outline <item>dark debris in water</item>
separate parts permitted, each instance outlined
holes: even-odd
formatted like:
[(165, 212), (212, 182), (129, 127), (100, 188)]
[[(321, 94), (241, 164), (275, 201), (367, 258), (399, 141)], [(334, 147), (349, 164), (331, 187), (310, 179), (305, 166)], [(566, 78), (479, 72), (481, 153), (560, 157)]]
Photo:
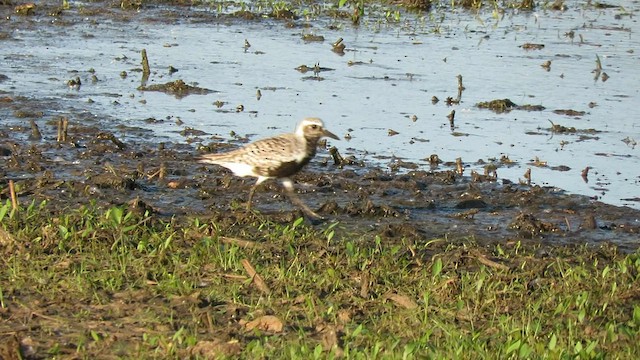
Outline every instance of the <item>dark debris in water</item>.
[(315, 34), (311, 34), (307, 33), (302, 35), (302, 40), (306, 42), (322, 42), (325, 40), (324, 36)]
[(179, 79), (174, 81), (163, 84), (154, 84), (146, 86), (142, 85), (138, 87), (138, 90), (143, 91), (155, 91), (162, 92), (181, 98), (193, 94), (200, 95), (204, 95), (215, 92), (208, 89), (190, 85), (187, 84), (182, 80)]
[(564, 115), (576, 117), (580, 117), (585, 115), (587, 113), (584, 111), (580, 111), (569, 109), (557, 109), (552, 111), (555, 112), (553, 113)]
[[(554, 133), (565, 134), (574, 134), (578, 133), (583, 134), (596, 134), (601, 132), (595, 129), (578, 129), (574, 127), (568, 127), (558, 124), (556, 124), (549, 120), (552, 125), (549, 130)], [(588, 137), (580, 140), (598, 139), (596, 138)]]
[(506, 98), (504, 99), (497, 99), (489, 101), (476, 103), (476, 107), (483, 109), (488, 109), (498, 113), (508, 112), (512, 110), (537, 111), (541, 111), (545, 110), (545, 107), (541, 105), (532, 105), (528, 104), (522, 105), (518, 105), (513, 102), (510, 99)]
[(476, 106), (483, 109), (489, 109), (498, 113), (510, 111), (518, 106), (509, 99), (498, 99), (490, 101), (477, 103)]
[(546, 46), (543, 44), (530, 43), (526, 43), (520, 46), (520, 47), (525, 50), (540, 50), (544, 48)]
[(322, 67), (318, 63), (312, 66), (308, 66), (304, 64), (297, 67), (294, 69), (296, 70), (303, 74), (307, 72), (311, 71), (315, 74), (322, 72), (328, 71), (332, 71), (336, 70), (332, 68)]

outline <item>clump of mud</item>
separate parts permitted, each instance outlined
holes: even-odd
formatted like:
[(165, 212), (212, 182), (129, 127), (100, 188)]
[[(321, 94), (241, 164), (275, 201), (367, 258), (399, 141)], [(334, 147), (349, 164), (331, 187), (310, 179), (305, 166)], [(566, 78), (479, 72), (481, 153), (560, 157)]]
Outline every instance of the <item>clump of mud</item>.
[(537, 111), (541, 111), (545, 110), (545, 107), (541, 105), (534, 105), (528, 104), (522, 105), (518, 105), (511, 101), (511, 100), (507, 98), (505, 99), (497, 99), (489, 101), (477, 103), (476, 107), (483, 109), (488, 109), (498, 113), (508, 112), (512, 110)]
[(190, 85), (185, 83), (183, 80), (176, 80), (174, 81), (163, 84), (141, 85), (137, 90), (144, 91), (155, 91), (162, 92), (168, 94), (173, 95), (177, 98), (182, 98), (194, 94), (200, 95), (204, 95), (214, 92), (208, 89)]

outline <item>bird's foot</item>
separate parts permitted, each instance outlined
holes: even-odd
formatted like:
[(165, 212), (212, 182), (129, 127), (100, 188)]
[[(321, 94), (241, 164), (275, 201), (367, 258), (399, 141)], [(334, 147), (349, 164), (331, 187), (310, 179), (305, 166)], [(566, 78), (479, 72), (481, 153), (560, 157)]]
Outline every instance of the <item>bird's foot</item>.
[(311, 210), (311, 209), (306, 206), (302, 206), (303, 213), (304, 213), (311, 223), (315, 225), (323, 222), (327, 220), (328, 219), (324, 217)]

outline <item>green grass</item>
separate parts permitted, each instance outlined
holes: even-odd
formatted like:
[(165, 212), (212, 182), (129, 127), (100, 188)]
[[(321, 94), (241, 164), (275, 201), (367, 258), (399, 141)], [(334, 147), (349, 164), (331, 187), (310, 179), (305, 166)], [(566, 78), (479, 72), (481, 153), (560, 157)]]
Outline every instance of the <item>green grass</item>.
[[(28, 338), (30, 347), (23, 347), (23, 355), (92, 357), (103, 353), (125, 358), (170, 358), (220, 356), (270, 358), (333, 358), (338, 356), (359, 359), (438, 358), (632, 358), (639, 356), (640, 314), (640, 254), (619, 254), (614, 247), (589, 248), (584, 246), (544, 247), (513, 242), (480, 247), (473, 239), (434, 239), (421, 243), (384, 239), (374, 233), (343, 228), (338, 222), (310, 228), (300, 219), (287, 225), (254, 218), (246, 223), (187, 218), (161, 219), (149, 214), (138, 215), (118, 207), (102, 210), (92, 206), (52, 214), (45, 202), (13, 211), (9, 202), (0, 207), (0, 223), (12, 240), (3, 242), (5, 252), (0, 278), (0, 333), (15, 333), (22, 339)], [(272, 314), (284, 324), (282, 331), (248, 330), (245, 323)], [(271, 292), (262, 292), (247, 274), (241, 260), (248, 260)], [(226, 240), (230, 237), (252, 241), (253, 247), (242, 247)]]

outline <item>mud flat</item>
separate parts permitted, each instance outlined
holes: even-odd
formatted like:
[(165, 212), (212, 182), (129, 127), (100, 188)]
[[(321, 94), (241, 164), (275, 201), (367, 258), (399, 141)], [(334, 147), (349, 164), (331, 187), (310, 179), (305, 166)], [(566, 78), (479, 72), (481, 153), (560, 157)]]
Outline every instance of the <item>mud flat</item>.
[[(635, 251), (638, 245), (640, 211), (630, 208), (607, 205), (583, 196), (567, 194), (556, 187), (531, 186), (497, 178), (489, 172), (466, 174), (464, 169), (452, 164), (435, 163), (432, 171), (408, 170), (400, 167), (394, 172), (338, 154), (332, 155), (326, 148), (309, 168), (295, 177), (302, 197), (330, 221), (336, 221), (348, 228), (381, 232), (393, 237), (408, 238), (420, 242), (435, 237), (452, 236), (473, 237), (480, 241), (502, 238), (522, 238), (554, 245), (572, 243), (596, 245), (608, 241), (627, 251)], [(235, 177), (223, 168), (198, 164), (193, 160), (199, 151), (222, 151), (234, 146), (215, 140), (199, 150), (189, 145), (174, 143), (157, 144), (129, 138), (144, 130), (120, 128), (117, 133), (60, 118), (48, 120), (42, 128), (32, 123), (30, 127), (11, 126), (0, 129), (3, 143), (0, 147), (5, 165), (2, 170), (2, 199), (9, 198), (8, 180), (13, 180), (20, 204), (45, 201), (54, 212), (94, 203), (104, 209), (136, 202), (147, 207), (151, 214), (168, 218), (175, 216), (201, 216), (240, 221), (261, 218), (290, 222), (302, 215), (284, 198), (276, 180), (265, 184), (257, 193), (256, 213), (245, 214), (242, 206), (253, 180)], [(38, 107), (47, 106), (39, 101), (6, 97), (2, 105), (16, 113), (39, 112)], [(129, 134), (122, 138), (118, 133)]]

